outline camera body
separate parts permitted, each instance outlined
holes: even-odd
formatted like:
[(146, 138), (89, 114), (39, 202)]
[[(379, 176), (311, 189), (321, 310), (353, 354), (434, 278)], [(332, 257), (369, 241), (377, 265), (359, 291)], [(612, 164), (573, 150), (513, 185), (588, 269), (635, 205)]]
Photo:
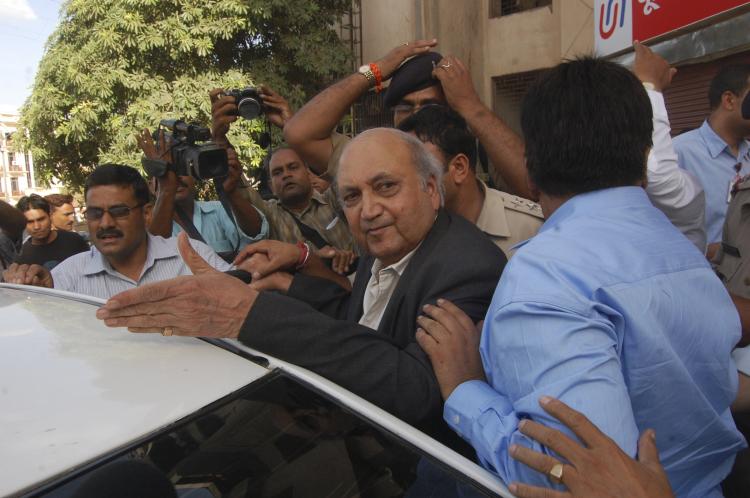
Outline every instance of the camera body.
[(225, 94), (234, 98), (237, 106), (237, 115), (238, 115), (247, 120), (255, 119), (263, 115), (264, 109), (263, 101), (258, 90), (254, 87), (247, 87), (242, 89), (235, 89), (226, 91)]
[[(211, 141), (211, 133), (208, 128), (178, 120), (162, 120), (159, 124), (173, 132), (165, 135), (171, 145), (172, 165), (162, 161), (142, 160), (143, 167), (149, 175), (156, 177), (162, 177), (171, 169), (179, 176), (190, 176), (198, 180), (205, 180), (227, 176), (229, 168), (225, 149)], [(158, 141), (158, 130), (153, 138)]]

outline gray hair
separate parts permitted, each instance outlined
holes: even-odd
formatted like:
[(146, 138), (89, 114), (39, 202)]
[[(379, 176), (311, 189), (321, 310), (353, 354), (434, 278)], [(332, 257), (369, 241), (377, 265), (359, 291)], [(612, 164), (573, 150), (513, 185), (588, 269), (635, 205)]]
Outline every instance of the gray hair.
[[(416, 167), (422, 189), (426, 191), (429, 179), (434, 178), (440, 199), (440, 206), (444, 206), (445, 192), (443, 181), (444, 167), (434, 155), (430, 153), (421, 141), (413, 135), (394, 128), (374, 128), (361, 133), (358, 137), (365, 136), (374, 132), (387, 132), (402, 142), (408, 147), (413, 163)], [(337, 178), (334, 177), (333, 185), (338, 197)], [(350, 141), (344, 148), (348, 148), (353, 141)]]

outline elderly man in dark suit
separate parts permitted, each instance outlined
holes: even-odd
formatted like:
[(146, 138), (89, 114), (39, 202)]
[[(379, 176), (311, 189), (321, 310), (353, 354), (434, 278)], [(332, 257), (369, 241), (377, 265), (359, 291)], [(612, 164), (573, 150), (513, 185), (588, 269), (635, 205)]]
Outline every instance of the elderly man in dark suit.
[[(246, 345), (314, 371), (450, 444), (447, 428), (441, 420), (442, 406), (440, 391), (428, 359), (415, 340), (416, 321), (424, 307), (442, 298), (450, 299), (476, 321), (483, 318), (506, 260), (502, 252), (471, 223), (442, 209), (442, 168), (417, 139), (396, 129), (374, 129), (360, 135), (349, 144), (343, 154), (335, 186), (354, 237), (367, 256), (361, 259), (352, 291), (334, 282), (306, 247), (269, 241), (250, 252), (264, 253), (265, 271), (251, 270), (255, 282), (250, 286), (205, 266), (184, 242), (184, 256), (197, 275), (141, 288), (114, 296), (97, 314), (110, 327), (128, 327), (133, 331), (158, 331), (164, 334), (238, 338)], [(294, 275), (281, 271), (269, 274), (269, 270), (298, 270)], [(281, 289), (282, 294), (257, 289)]]

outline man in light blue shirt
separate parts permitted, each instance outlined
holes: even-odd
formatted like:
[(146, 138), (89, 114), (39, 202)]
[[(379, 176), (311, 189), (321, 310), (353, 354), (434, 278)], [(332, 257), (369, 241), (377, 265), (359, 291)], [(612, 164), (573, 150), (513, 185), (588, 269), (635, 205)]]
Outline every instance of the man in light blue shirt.
[(750, 142), (746, 139), (750, 134), (750, 120), (742, 118), (741, 104), (750, 89), (750, 64), (724, 67), (712, 80), (709, 91), (709, 102), (712, 110), (710, 115), (700, 128), (682, 134), (674, 139), (674, 148), (677, 153), (679, 166), (693, 174), (703, 186), (706, 198), (706, 226), (709, 249), (708, 254), (710, 260), (721, 240), (722, 229), (730, 197), (731, 186), (740, 178), (750, 173)]
[[(527, 417), (575, 436), (539, 406), (541, 396), (556, 397), (585, 415), (631, 456), (635, 456), (639, 432), (654, 428), (662, 462), (677, 496), (721, 496), (719, 484), (731, 469), (736, 452), (746, 444), (734, 425), (729, 408), (737, 392), (737, 371), (730, 354), (740, 337), (740, 322), (732, 301), (702, 254), (650, 202), (643, 188), (646, 182), (646, 156), (651, 145), (651, 107), (645, 89), (631, 73), (616, 64), (593, 58), (560, 64), (529, 89), (521, 112), (530, 182), (538, 195), (547, 220), (536, 237), (521, 245), (503, 273), (485, 321), (480, 343), (481, 363), (468, 361), (458, 345), (424, 318), (417, 338), (430, 356), (445, 399), (444, 419), (475, 448), (482, 464), (509, 482), (518, 480), (543, 485), (560, 483), (577, 470), (545, 447), (521, 434), (518, 426)], [(529, 447), (549, 455), (547, 477), (512, 459), (516, 445)], [(434, 307), (426, 312), (436, 318)]]
[[(150, 235), (146, 229), (151, 207), (148, 186), (138, 171), (128, 166), (107, 164), (98, 167), (87, 177), (84, 196), (87, 204), (86, 219), (93, 246), (90, 250), (68, 258), (51, 271), (39, 265), (25, 265), (13, 264), (4, 274), (5, 282), (49, 287), (106, 299), (118, 293), (144, 284), (192, 274), (177, 250), (177, 239)], [(199, 241), (192, 240), (191, 244), (211, 266), (222, 271), (228, 270), (231, 266), (221, 259), (211, 248)]]

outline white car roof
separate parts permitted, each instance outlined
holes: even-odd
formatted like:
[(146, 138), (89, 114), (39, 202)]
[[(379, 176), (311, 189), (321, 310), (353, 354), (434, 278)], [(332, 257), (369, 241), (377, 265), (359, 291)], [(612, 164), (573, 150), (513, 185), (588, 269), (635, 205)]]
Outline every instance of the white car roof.
[[(192, 338), (130, 333), (123, 329), (108, 328), (95, 318), (93, 305), (103, 304), (103, 300), (51, 289), (0, 284), (0, 458), (0, 496), (17, 493), (59, 476), (175, 422), (268, 374), (270, 370), (212, 344)], [(326, 393), (343, 405), (461, 472), (502, 496), (513, 497), (499, 478), (390, 414), (335, 384), (309, 371), (248, 348), (237, 341), (227, 341), (237, 348), (268, 359), (270, 368), (284, 370), (291, 376)]]

